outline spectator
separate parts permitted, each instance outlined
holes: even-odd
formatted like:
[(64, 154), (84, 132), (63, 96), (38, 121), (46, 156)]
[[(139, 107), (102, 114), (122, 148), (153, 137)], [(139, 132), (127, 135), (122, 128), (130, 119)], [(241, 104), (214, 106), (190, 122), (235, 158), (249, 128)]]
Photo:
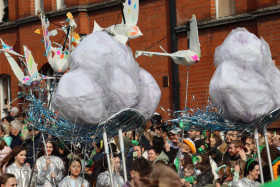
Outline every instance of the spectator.
[(139, 158), (140, 157), (145, 157), (143, 158), (148, 159), (148, 153), (144, 148), (143, 146), (141, 151), (141, 147), (138, 143), (138, 145), (136, 145), (133, 147), (134, 153), (133, 157), (135, 158), (135, 157)]
[(154, 165), (153, 170), (149, 178), (140, 178), (140, 180), (138, 184), (136, 184), (136, 187), (160, 187), (180, 187), (182, 186), (180, 180), (180, 179), (177, 173), (169, 167), (165, 165), (161, 164), (155, 164), (155, 167)]
[(72, 187), (74, 186), (89, 187), (89, 184), (87, 180), (80, 177), (80, 174), (82, 169), (82, 165), (80, 160), (78, 159), (74, 159), (70, 161), (70, 164), (69, 169), (70, 175), (66, 176), (59, 184), (59, 187)]
[(245, 145), (244, 147), (246, 148), (245, 152), (247, 156), (247, 159), (256, 157), (257, 156), (256, 153), (257, 149), (256, 151), (256, 146), (255, 141), (253, 136), (249, 136), (245, 138), (245, 142), (244, 145)]
[(210, 184), (212, 184), (214, 179), (214, 176), (212, 172), (210, 163), (209, 156), (208, 154), (204, 154), (202, 155), (198, 155), (197, 162), (195, 165), (195, 168), (198, 176), (197, 177), (197, 186), (204, 186)]
[(11, 146), (9, 146), (13, 149), (15, 146), (20, 145), (22, 144), (21, 131), (22, 127), (22, 123), (20, 121), (16, 120), (15, 120), (11, 122), (11, 134), (10, 132), (12, 139), (13, 137), (12, 143), (11, 141)]
[(188, 137), (195, 143), (195, 146), (197, 150), (201, 147), (202, 144), (203, 146), (203, 143), (200, 137), (201, 135), (201, 131), (198, 130), (194, 128), (190, 128), (192, 129), (189, 129), (188, 133)]
[[(277, 179), (280, 174), (280, 152), (275, 145), (269, 145), (270, 153), (272, 164), (274, 179)], [(263, 161), (263, 169), (264, 181), (266, 182), (271, 180), (270, 172), (269, 168), (267, 152), (266, 148), (263, 148), (261, 152), (261, 157)]]
[(166, 164), (168, 164), (169, 160), (168, 156), (162, 152), (159, 153), (155, 147), (151, 147), (148, 151), (148, 159), (153, 166), (156, 163), (160, 161), (162, 161)]
[(2, 139), (6, 142), (7, 146), (10, 146), (13, 139), (12, 138), (10, 135), (10, 132), (11, 126), (7, 121), (6, 123), (2, 123), (0, 127), (0, 134)]
[(219, 165), (220, 165), (223, 160), (223, 157), (226, 152), (228, 147), (226, 143), (222, 141), (222, 138), (217, 134), (212, 134), (210, 138), (210, 148), (209, 152), (208, 152), (212, 159)]
[(230, 153), (229, 163), (231, 168), (235, 168), (236, 165), (239, 165), (240, 169), (239, 174), (240, 178), (243, 178), (244, 174), (245, 165), (246, 155), (244, 151), (243, 149), (242, 151), (243, 142), (242, 144), (241, 140), (233, 140), (229, 145), (229, 155)]
[(236, 187), (242, 187), (246, 186), (253, 187), (257, 187), (261, 185), (257, 180), (258, 180), (260, 174), (260, 170), (259, 165), (257, 161), (254, 161), (249, 159), (247, 163), (246, 162), (246, 167), (244, 175), (245, 177), (240, 180), (236, 181), (233, 186)]
[(191, 184), (192, 185), (197, 183), (197, 180), (195, 175), (194, 166), (191, 164), (187, 165), (183, 168), (183, 179), (182, 177), (181, 181), (184, 186), (187, 186)]
[(97, 162), (103, 159), (103, 150), (104, 152), (103, 140), (101, 140), (101, 141), (97, 143), (93, 143), (93, 146), (96, 154), (93, 156), (93, 162)]
[(17, 182), (15, 176), (15, 175), (8, 173), (4, 173), (6, 174), (2, 174), (0, 177), (0, 183), (1, 187), (15, 187), (17, 186)]
[[(0, 162), (7, 156), (11, 153), (12, 149), (8, 146), (7, 145), (5, 141), (4, 140), (0, 140)], [(1, 175), (1, 170), (0, 173)]]
[(238, 131), (227, 131), (227, 133), (225, 137), (225, 140), (227, 144), (229, 144), (234, 140), (240, 140), (241, 139), (240, 134)]
[(146, 159), (142, 157), (138, 157), (140, 158), (135, 159), (132, 164), (131, 173), (130, 171), (131, 176), (131, 180), (125, 184), (124, 187), (134, 187), (138, 184), (139, 186), (139, 182), (140, 178), (147, 178), (150, 173), (151, 173), (153, 168), (152, 167)]

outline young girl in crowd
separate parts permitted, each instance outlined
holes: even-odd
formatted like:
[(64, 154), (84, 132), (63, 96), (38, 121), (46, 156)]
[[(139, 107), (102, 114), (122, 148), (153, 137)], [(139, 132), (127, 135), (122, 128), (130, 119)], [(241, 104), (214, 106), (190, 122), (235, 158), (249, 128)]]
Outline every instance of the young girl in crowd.
[(3, 174), (5, 165), (7, 167), (6, 172), (7, 173), (14, 174), (16, 178), (18, 186), (21, 187), (28, 187), (29, 185), (30, 180), (31, 176), (31, 169), (29, 166), (25, 165), (26, 155), (26, 151), (24, 147), (22, 146), (15, 146), (12, 151), (8, 156), (3, 159), (0, 165), (0, 167)]
[(81, 161), (78, 159), (73, 159), (70, 163), (69, 169), (70, 175), (67, 176), (60, 182), (59, 187), (89, 187), (89, 184), (87, 180), (83, 179), (80, 175), (82, 168)]
[(37, 159), (36, 165), (38, 172), (37, 177), (37, 181), (38, 187), (50, 187), (57, 186), (63, 177), (64, 171), (64, 165), (62, 159), (58, 157), (53, 155), (54, 149), (54, 143), (50, 141), (47, 141), (44, 148), (43, 146), (44, 154), (44, 155)]

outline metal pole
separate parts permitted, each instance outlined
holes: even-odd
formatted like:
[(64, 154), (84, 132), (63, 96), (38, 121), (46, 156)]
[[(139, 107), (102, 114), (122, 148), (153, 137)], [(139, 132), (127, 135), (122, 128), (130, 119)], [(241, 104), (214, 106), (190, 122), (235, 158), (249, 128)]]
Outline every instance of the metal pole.
[(188, 90), (189, 76), (189, 64), (187, 67), (187, 74), (186, 87), (186, 91), (185, 104), (185, 112), (187, 108), (187, 104)]
[(261, 179), (261, 183), (264, 184), (264, 181), (263, 172), (261, 158), (259, 144), (259, 139), (258, 132), (257, 128), (255, 128), (254, 133), (254, 137), (256, 142), (257, 150), (258, 157), (259, 161), (260, 173)]
[(270, 152), (269, 146), (267, 138), (267, 129), (268, 128), (264, 127), (264, 135), (266, 147), (268, 159), (269, 167), (271, 176), (271, 180), (274, 181), (274, 177), (273, 173), (272, 164)]
[(110, 177), (111, 186), (114, 187), (114, 185), (112, 173), (111, 162), (110, 157), (108, 144), (107, 135), (105, 127), (103, 127), (103, 136), (104, 146), (105, 152), (107, 159), (108, 169)]
[(127, 179), (127, 177), (126, 163), (124, 151), (124, 146), (123, 135), (122, 135), (123, 133), (121, 127), (118, 132), (119, 136), (120, 144), (120, 148), (123, 164), (124, 176), (125, 182), (129, 181)]

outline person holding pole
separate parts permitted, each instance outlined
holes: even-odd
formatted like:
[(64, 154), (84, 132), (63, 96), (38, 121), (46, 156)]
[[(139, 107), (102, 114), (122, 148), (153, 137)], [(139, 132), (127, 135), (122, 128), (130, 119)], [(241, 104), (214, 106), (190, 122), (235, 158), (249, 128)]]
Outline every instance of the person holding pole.
[(43, 146), (44, 154), (44, 155), (37, 159), (36, 165), (38, 172), (37, 181), (38, 187), (50, 187), (57, 186), (63, 177), (64, 171), (64, 165), (62, 159), (58, 157), (53, 155), (54, 147), (54, 143), (50, 141), (46, 141), (44, 147)]

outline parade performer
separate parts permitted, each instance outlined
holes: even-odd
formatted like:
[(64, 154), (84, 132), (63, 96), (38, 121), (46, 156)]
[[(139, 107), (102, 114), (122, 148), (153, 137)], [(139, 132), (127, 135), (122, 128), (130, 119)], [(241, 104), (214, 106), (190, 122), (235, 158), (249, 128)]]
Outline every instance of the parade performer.
[(70, 175), (67, 176), (60, 182), (59, 187), (89, 187), (89, 182), (81, 177), (80, 178), (81, 169), (82, 171), (81, 161), (78, 159), (73, 159), (70, 163), (69, 169)]
[(29, 185), (31, 173), (31, 169), (29, 166), (25, 165), (26, 155), (26, 151), (24, 147), (22, 146), (15, 146), (12, 151), (8, 156), (3, 159), (0, 165), (0, 167), (3, 174), (4, 172), (5, 165), (7, 167), (6, 172), (7, 173), (14, 174), (17, 181), (18, 186), (21, 187), (28, 187)]
[(63, 177), (64, 169), (64, 165), (62, 159), (56, 156), (52, 155), (53, 153), (54, 147), (54, 143), (50, 141), (47, 141), (45, 145), (46, 148), (44, 150), (44, 155), (39, 158), (38, 159), (36, 163), (36, 164), (38, 171), (37, 181), (38, 187), (49, 187), (56, 186), (60, 182)]

